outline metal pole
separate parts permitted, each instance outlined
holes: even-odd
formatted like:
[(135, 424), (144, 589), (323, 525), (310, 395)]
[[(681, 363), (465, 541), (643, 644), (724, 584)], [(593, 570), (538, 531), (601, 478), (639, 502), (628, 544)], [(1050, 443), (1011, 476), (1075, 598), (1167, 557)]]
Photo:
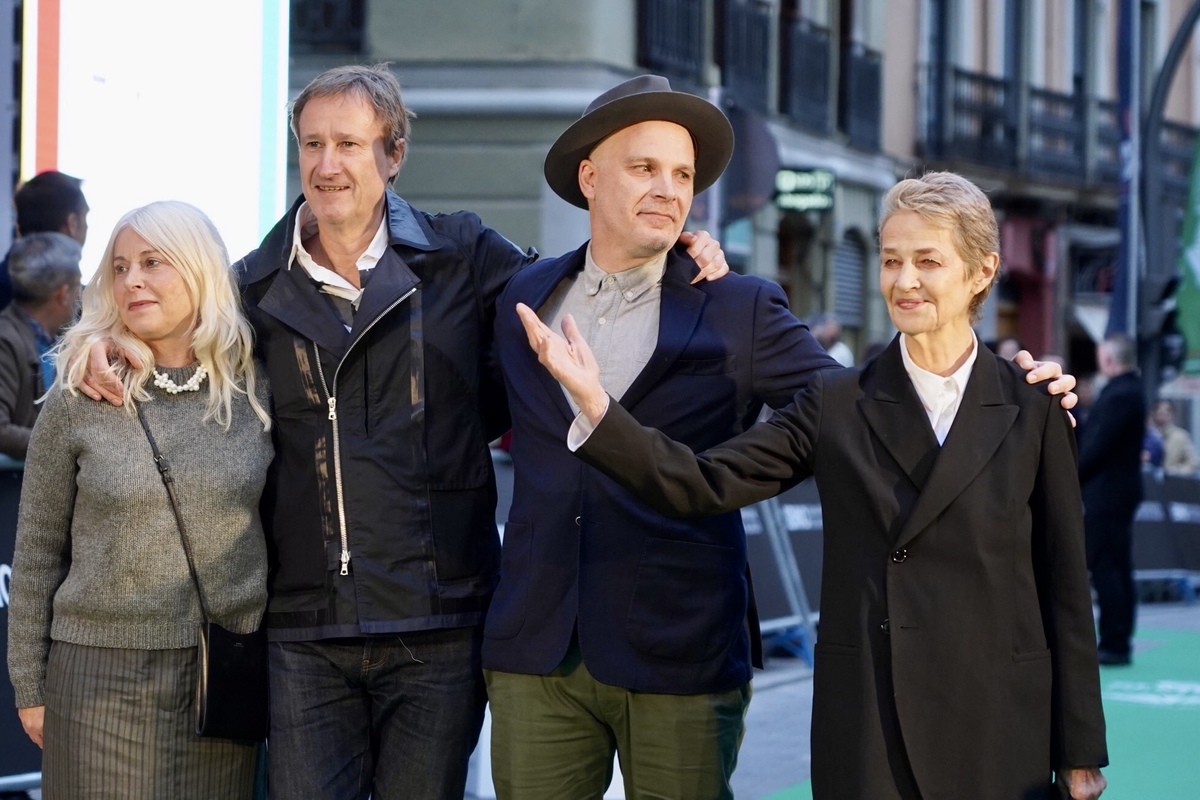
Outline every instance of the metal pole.
[(1145, 266), (1141, 259), (1142, 249), (1140, 202), (1141, 132), (1140, 93), (1141, 67), (1140, 0), (1122, 0), (1133, 7), (1129, 10), (1129, 29), (1124, 33), (1131, 38), (1128, 72), (1123, 79), (1128, 81), (1129, 115), (1128, 151), (1122, 156), (1123, 177), (1128, 193), (1128, 221), (1125, 240), (1127, 273), (1126, 314), (1126, 330), (1136, 341), (1137, 333), (1139, 283), (1144, 273)]

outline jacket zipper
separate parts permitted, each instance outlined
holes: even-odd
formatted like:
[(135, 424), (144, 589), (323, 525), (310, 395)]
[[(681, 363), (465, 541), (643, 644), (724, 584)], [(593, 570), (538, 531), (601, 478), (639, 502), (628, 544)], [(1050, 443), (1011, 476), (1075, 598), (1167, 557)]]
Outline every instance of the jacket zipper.
[[(349, 574), (350, 555), (346, 522), (340, 454), (340, 443), (337, 410), (337, 399), (335, 391), (331, 392), (324, 375), (319, 353), (314, 342), (314, 354), (319, 378), (327, 399), (328, 417), (332, 424), (335, 487), (338, 510), (341, 551), (339, 575), (344, 576)], [(413, 295), (417, 290), (415, 286), (382, 311), (362, 332), (356, 341), (360, 341), (375, 325), (381, 319), (400, 304)], [(332, 386), (336, 390), (339, 370), (353, 347), (353, 342), (335, 369)]]

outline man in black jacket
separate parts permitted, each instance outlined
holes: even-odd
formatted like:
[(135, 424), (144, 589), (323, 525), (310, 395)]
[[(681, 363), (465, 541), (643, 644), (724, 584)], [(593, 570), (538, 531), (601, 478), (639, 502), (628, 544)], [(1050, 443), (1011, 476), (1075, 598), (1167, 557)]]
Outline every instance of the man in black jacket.
[(1142, 498), (1141, 451), (1145, 429), (1146, 409), (1141, 383), (1134, 365), (1135, 350), (1133, 342), (1125, 335), (1113, 333), (1096, 346), (1099, 370), (1108, 380), (1091, 410), (1080, 434), (1079, 471), (1085, 509), (1085, 527), (1088, 565), (1096, 592), (1099, 609), (1099, 660), (1102, 665), (1125, 665), (1131, 663), (1131, 639), (1134, 627), (1136, 598), (1132, 576), (1131, 535), (1133, 516)]

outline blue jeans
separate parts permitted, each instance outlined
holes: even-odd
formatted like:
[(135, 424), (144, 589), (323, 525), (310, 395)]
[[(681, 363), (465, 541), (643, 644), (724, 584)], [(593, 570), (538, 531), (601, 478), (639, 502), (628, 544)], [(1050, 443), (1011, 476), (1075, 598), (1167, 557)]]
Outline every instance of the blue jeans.
[(318, 797), (330, 800), (460, 800), (464, 795), (468, 760), (478, 740), (486, 699), (480, 664), (480, 626), (389, 636), (270, 644), (270, 731), (268, 743), (269, 785), (271, 800), (307, 800)]

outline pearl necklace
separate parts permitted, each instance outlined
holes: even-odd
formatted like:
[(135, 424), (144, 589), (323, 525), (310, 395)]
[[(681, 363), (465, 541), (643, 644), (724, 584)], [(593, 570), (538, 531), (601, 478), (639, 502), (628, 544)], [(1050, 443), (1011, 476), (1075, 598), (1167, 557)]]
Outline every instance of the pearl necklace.
[(177, 394), (183, 392), (194, 392), (199, 390), (201, 384), (209, 374), (207, 370), (202, 363), (187, 381), (181, 385), (176, 384), (168, 374), (154, 370), (154, 385), (170, 394)]

